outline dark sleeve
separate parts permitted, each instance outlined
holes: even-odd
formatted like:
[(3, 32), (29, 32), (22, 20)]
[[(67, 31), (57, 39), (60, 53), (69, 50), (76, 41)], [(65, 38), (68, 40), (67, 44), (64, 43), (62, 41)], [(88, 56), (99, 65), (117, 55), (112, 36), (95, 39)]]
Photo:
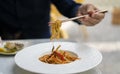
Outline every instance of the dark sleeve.
[(71, 18), (71, 17), (75, 17), (76, 15), (77, 10), (78, 8), (81, 4), (76, 3), (72, 0), (51, 0), (52, 2), (57, 8), (60, 12), (61, 13), (65, 16)]

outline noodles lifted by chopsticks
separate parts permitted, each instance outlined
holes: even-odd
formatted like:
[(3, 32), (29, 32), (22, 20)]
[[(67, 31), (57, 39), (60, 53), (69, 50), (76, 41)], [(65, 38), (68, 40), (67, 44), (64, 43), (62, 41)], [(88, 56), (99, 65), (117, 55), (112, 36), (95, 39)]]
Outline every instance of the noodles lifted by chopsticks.
[(67, 51), (62, 50), (58, 50), (61, 46), (60, 44), (55, 50), (53, 45), (52, 52), (51, 54), (47, 54), (39, 58), (40, 61), (50, 64), (64, 64), (72, 62), (76, 60), (76, 59), (80, 59), (78, 57)]
[[(50, 54), (46, 54), (40, 57), (39, 56), (39, 60), (45, 63), (52, 64), (64, 64), (72, 62), (76, 60), (77, 59), (79, 59), (78, 56), (72, 54), (71, 52), (63, 50), (57, 50), (62, 46), (60, 45), (55, 49), (54, 45), (53, 44), (52, 52)], [(54, 22), (50, 23), (51, 31), (51, 35), (50, 40), (56, 39), (60, 39), (60, 34), (61, 36), (60, 32), (61, 30), (60, 29), (62, 22), (63, 21), (57, 20)]]
[(61, 38), (60, 37), (60, 29), (62, 22), (63, 21), (57, 20), (51, 24), (51, 35), (50, 40), (57, 39)]

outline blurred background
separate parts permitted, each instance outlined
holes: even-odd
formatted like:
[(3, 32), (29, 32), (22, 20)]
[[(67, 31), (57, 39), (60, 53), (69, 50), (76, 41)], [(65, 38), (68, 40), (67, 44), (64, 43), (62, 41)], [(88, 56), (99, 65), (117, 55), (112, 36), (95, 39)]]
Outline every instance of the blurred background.
[[(120, 41), (120, 0), (75, 0), (76, 2), (86, 4), (84, 3), (89, 3), (93, 4), (101, 10), (108, 10), (108, 13), (106, 13), (105, 18), (101, 21), (103, 22), (101, 22), (95, 26), (89, 27), (87, 25), (87, 27), (83, 25), (80, 25), (72, 21), (67, 22), (63, 23), (62, 27), (61, 28), (61, 37), (65, 39), (72, 39), (78, 41)], [(54, 6), (55, 5), (51, 5), (51, 20), (58, 19), (66, 19), (66, 17), (62, 16), (57, 10)]]

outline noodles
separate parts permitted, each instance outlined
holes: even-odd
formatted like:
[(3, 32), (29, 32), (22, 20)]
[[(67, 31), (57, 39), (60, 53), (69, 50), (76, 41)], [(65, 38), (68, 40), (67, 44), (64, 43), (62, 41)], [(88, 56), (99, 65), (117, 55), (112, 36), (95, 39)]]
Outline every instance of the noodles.
[[(78, 58), (78, 57), (67, 51), (61, 50), (57, 50), (59, 49), (61, 45), (59, 45), (56, 49), (52, 49), (52, 53), (51, 54), (47, 54), (39, 58), (40, 61), (50, 64), (64, 64), (72, 62), (80, 58)], [(53, 46), (53, 48), (54, 48), (54, 47)]]
[[(50, 54), (46, 54), (40, 57), (39, 56), (39, 60), (45, 63), (52, 64), (64, 64), (72, 62), (78, 59), (79, 59), (78, 56), (73, 55), (73, 54), (68, 51), (63, 50), (59, 50), (59, 49), (61, 46), (60, 44), (56, 49), (53, 44), (52, 52)], [(50, 40), (57, 39), (61, 38), (60, 37), (60, 29), (62, 21), (58, 20), (57, 20), (53, 23), (51, 23), (50, 27), (51, 25), (51, 35)]]
[(60, 31), (61, 23), (63, 23), (59, 20), (56, 20), (55, 22), (51, 24), (51, 35), (50, 40), (57, 39), (61, 38), (60, 37)]

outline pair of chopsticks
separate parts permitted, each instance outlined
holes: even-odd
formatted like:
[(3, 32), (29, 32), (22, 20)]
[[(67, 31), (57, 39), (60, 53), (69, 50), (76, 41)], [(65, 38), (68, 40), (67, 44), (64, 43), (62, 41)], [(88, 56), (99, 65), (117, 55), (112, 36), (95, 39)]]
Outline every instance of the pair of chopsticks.
[[(83, 16), (79, 16), (67, 19), (61, 21), (64, 22), (70, 21), (74, 20), (82, 18), (83, 18), (87, 15), (82, 15)], [(97, 13), (105, 13), (109, 11), (105, 10), (104, 11), (100, 11)], [(90, 14), (86, 14), (88, 15)]]
[[(88, 14), (80, 16), (79, 16), (67, 19), (63, 20), (61, 20), (61, 22), (65, 22), (74, 20), (78, 19), (83, 18), (87, 15), (90, 15)], [(104, 11), (100, 11), (97, 13), (105, 13), (109, 11), (105, 10)], [(54, 23), (55, 22), (50, 22), (50, 24)]]

